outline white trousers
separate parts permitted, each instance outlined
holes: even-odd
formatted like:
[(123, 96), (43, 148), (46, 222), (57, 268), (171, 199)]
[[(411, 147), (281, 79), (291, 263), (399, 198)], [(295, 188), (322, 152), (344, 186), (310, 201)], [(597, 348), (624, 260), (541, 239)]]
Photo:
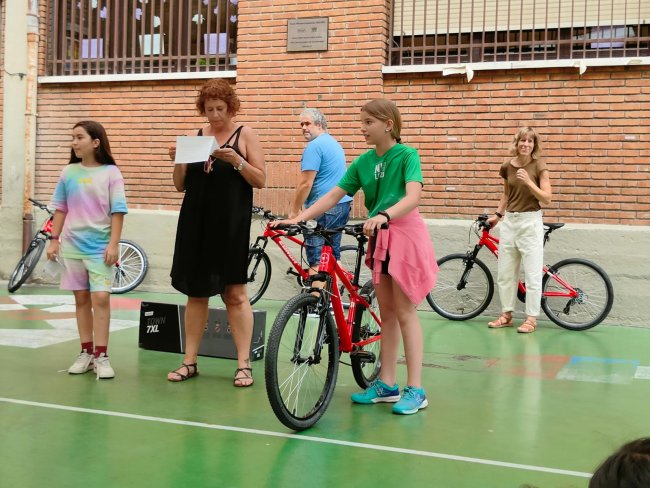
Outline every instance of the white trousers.
[(541, 210), (533, 212), (506, 212), (500, 231), (497, 283), (503, 312), (511, 312), (515, 310), (520, 269), (520, 265), (523, 264), (526, 298), (525, 307), (527, 316), (536, 317), (540, 314), (543, 259), (543, 238), (544, 230)]

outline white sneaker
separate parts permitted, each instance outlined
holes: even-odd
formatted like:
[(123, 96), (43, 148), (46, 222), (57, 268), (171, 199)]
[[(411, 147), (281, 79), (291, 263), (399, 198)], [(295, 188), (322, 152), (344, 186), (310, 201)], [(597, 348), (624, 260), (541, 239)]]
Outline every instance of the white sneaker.
[(93, 355), (87, 353), (84, 349), (75, 361), (68, 369), (68, 373), (73, 374), (81, 374), (85, 373), (93, 368)]
[(97, 379), (107, 379), (114, 378), (115, 374), (113, 369), (110, 364), (108, 356), (101, 352), (100, 357), (94, 359), (94, 370), (97, 375)]

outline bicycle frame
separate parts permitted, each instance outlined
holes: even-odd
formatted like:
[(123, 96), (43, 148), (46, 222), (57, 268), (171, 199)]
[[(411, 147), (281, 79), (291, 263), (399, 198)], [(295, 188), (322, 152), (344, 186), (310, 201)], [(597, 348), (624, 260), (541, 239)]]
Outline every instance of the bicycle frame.
[[(557, 297), (576, 298), (580, 294), (570, 284), (558, 277), (552, 267), (544, 265), (542, 269), (542, 273), (547, 275), (567, 290), (566, 292), (558, 291), (543, 291), (543, 297)], [(472, 252), (472, 259), (476, 259), (479, 252), (483, 247), (487, 247), (494, 256), (498, 259), (498, 247), (500, 239), (490, 234), (490, 229), (483, 225), (481, 234), (478, 242), (475, 246)], [(518, 289), (521, 294), (525, 294), (526, 290), (524, 282), (518, 281)], [(544, 239), (544, 244), (548, 241), (548, 236), (552, 230), (550, 228), (545, 232)]]
[[(311, 279), (328, 282), (325, 290), (318, 288), (313, 288), (309, 291), (319, 291), (324, 300), (323, 307), (331, 302), (339, 338), (339, 351), (349, 353), (356, 347), (361, 347), (380, 340), (382, 336), (375, 336), (366, 340), (353, 343), (351, 333), (358, 304), (364, 305), (377, 323), (381, 326), (381, 321), (366, 299), (358, 293), (358, 287), (353, 284), (348, 277), (348, 271), (343, 269), (334, 257), (331, 245), (325, 243), (322, 248), (318, 274)], [(339, 281), (350, 294), (350, 303), (346, 319), (338, 284)], [(324, 293), (329, 294), (329, 299), (325, 298)]]
[(304, 280), (308, 279), (309, 275), (308, 271), (303, 268), (301, 264), (293, 255), (286, 245), (282, 242), (282, 238), (285, 238), (298, 245), (303, 246), (304, 242), (295, 236), (289, 235), (284, 231), (279, 229), (270, 227), (269, 223), (267, 223), (262, 235), (257, 237), (252, 249), (256, 248), (265, 249), (269, 239), (277, 245), (288, 259), (296, 271), (297, 276), (299, 276)]

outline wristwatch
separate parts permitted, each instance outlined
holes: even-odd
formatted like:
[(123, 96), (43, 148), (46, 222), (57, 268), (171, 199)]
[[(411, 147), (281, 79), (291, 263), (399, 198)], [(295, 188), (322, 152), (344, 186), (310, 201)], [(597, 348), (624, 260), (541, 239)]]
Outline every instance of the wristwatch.
[(499, 219), (503, 218), (503, 216), (500, 212), (496, 211), (498, 212), (495, 212), (495, 214)]
[(241, 171), (245, 165), (246, 161), (242, 158), (240, 159), (240, 163), (239, 165), (235, 167), (236, 166), (232, 167), (237, 171)]

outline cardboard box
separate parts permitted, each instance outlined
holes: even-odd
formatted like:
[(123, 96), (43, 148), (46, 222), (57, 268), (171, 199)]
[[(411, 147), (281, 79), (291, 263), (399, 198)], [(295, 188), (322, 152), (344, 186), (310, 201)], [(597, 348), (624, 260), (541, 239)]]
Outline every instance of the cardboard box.
[[(139, 346), (145, 349), (168, 352), (185, 353), (185, 325), (184, 320), (185, 306), (152, 302), (141, 302), (139, 334)], [(236, 351), (225, 308), (210, 308), (203, 338), (199, 350), (199, 355), (204, 356), (232, 359), (237, 359)], [(266, 319), (266, 311), (254, 310), (253, 335), (251, 345), (251, 361), (262, 359), (264, 354)]]

